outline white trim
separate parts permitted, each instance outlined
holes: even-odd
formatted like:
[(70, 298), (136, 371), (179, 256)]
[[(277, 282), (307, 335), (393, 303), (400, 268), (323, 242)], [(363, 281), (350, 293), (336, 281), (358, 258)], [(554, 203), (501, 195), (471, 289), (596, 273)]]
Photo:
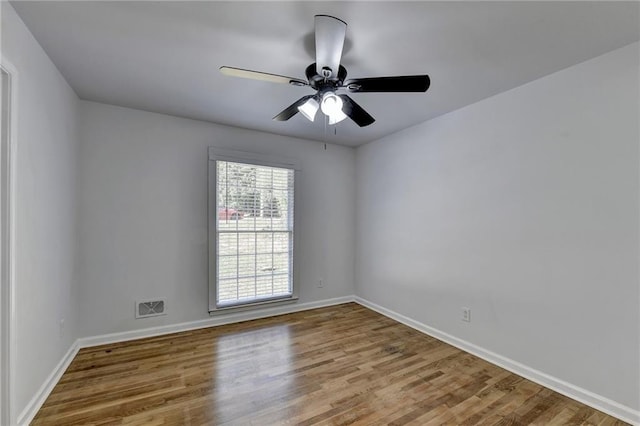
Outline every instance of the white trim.
[(0, 225), (6, 228), (7, 234), (4, 239), (1, 250), (6, 271), (2, 272), (4, 276), (0, 284), (1, 288), (0, 301), (0, 334), (2, 335), (0, 343), (0, 369), (7, 371), (6, 375), (0, 377), (0, 424), (13, 424), (15, 417), (15, 369), (11, 367), (16, 358), (15, 305), (15, 201), (16, 175), (15, 171), (16, 157), (16, 137), (18, 108), (17, 101), (18, 75), (16, 67), (2, 54), (0, 66), (9, 77), (9, 104), (7, 136), (6, 158), (2, 158), (3, 166), (7, 167), (7, 182), (2, 182), (7, 192), (6, 197), (6, 222)]
[(640, 426), (640, 412), (617, 402), (587, 390), (498, 354), (446, 333), (376, 304), (360, 297), (356, 296), (355, 302), (408, 326), (416, 330), (440, 340), (532, 381), (582, 403), (629, 423)]
[(215, 146), (208, 146), (208, 161), (214, 161), (218, 160), (225, 161), (247, 163), (256, 165), (292, 169), (297, 171), (301, 170), (299, 160), (285, 157), (262, 153), (228, 149), (224, 148), (219, 148)]
[(17, 422), (18, 425), (28, 425), (34, 418), (38, 411), (73, 360), (77, 354), (80, 348), (78, 340), (76, 340), (71, 346), (39, 389), (18, 417)]
[(253, 299), (256, 301), (250, 301), (249, 303), (233, 304), (226, 306), (217, 307), (214, 311), (209, 311), (209, 315), (213, 316), (230, 313), (234, 311), (253, 310), (257, 309), (259, 307), (264, 307), (268, 305), (274, 306), (273, 305), (293, 303), (297, 303), (299, 297), (289, 296), (285, 297), (278, 297), (262, 299)]
[(188, 322), (129, 331), (82, 338), (78, 339), (79, 348), (91, 347), (101, 345), (157, 336), (173, 333), (193, 330), (258, 319), (324, 307), (347, 303), (354, 301), (354, 296), (345, 296), (336, 298), (298, 304), (292, 304), (240, 312), (236, 312), (225, 315), (219, 315), (206, 319)]
[[(294, 229), (299, 219), (300, 206), (292, 208), (296, 203), (296, 196), (299, 192), (299, 178), (300, 168), (297, 160), (289, 158), (281, 158), (261, 153), (232, 150), (208, 146), (208, 208), (207, 212), (208, 236), (208, 309), (211, 316), (220, 311), (225, 311), (250, 309), (266, 303), (288, 303), (295, 302), (299, 299), (298, 284), (298, 270), (295, 259), (298, 257), (299, 235)], [(219, 239), (218, 220), (218, 196), (217, 161), (227, 161), (253, 164), (260, 166), (283, 168), (293, 172), (293, 187), (288, 186), (289, 192), (288, 216), (290, 224), (294, 224), (289, 231), (292, 250), (289, 260), (290, 269), (288, 277), (291, 288), (291, 294), (259, 300), (255, 299), (232, 305), (219, 305), (217, 296), (218, 290), (218, 276), (217, 272), (218, 262), (218, 243)]]

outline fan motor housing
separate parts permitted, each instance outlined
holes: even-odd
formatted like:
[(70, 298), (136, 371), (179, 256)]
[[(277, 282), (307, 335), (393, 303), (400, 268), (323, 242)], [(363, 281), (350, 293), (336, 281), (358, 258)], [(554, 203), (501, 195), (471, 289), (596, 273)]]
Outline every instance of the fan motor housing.
[(341, 87), (347, 75), (347, 70), (340, 64), (337, 77), (330, 78), (326, 78), (323, 76), (318, 74), (316, 70), (316, 63), (311, 63), (306, 69), (305, 73), (311, 87), (316, 90), (323, 92), (328, 91), (334, 91)]

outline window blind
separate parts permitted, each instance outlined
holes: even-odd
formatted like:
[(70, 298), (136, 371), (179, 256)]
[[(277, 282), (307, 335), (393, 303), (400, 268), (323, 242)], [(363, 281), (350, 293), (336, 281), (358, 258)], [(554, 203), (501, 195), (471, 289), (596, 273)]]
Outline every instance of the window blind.
[(290, 297), (293, 291), (294, 169), (217, 160), (216, 168), (216, 307), (224, 307), (280, 298)]

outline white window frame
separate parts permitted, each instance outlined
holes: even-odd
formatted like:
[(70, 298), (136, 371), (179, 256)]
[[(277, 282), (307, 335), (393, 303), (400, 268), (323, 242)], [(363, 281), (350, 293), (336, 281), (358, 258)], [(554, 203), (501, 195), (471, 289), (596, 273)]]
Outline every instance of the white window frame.
[[(296, 249), (299, 245), (297, 242), (299, 233), (296, 229), (298, 225), (297, 214), (299, 207), (298, 186), (300, 167), (298, 161), (288, 158), (276, 157), (266, 154), (226, 149), (210, 146), (208, 150), (208, 263), (209, 313), (213, 314), (230, 311), (254, 309), (270, 305), (296, 302), (298, 298), (297, 285)], [(290, 169), (294, 170), (294, 217), (292, 266), (291, 277), (292, 294), (287, 296), (249, 301), (244, 303), (229, 305), (219, 305), (217, 301), (217, 220), (218, 201), (217, 192), (217, 161), (226, 161), (264, 166)]]

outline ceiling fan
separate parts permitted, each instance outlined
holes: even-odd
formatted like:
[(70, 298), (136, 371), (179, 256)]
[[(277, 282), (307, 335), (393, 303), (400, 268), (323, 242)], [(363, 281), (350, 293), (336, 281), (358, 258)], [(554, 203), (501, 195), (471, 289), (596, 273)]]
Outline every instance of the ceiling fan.
[(303, 96), (272, 119), (279, 121), (286, 121), (300, 111), (309, 121), (314, 121), (318, 108), (327, 116), (330, 125), (338, 123), (348, 117), (361, 127), (368, 126), (376, 120), (369, 114), (347, 94), (336, 94), (342, 88), (352, 93), (375, 92), (426, 92), (430, 85), (429, 75), (421, 75), (363, 78), (346, 80), (347, 70), (340, 64), (345, 37), (347, 24), (340, 19), (327, 15), (315, 15), (315, 39), (316, 61), (307, 67), (305, 73), (308, 80), (225, 66), (220, 67), (220, 72), (229, 76), (302, 86), (308, 86), (315, 90), (315, 94)]

